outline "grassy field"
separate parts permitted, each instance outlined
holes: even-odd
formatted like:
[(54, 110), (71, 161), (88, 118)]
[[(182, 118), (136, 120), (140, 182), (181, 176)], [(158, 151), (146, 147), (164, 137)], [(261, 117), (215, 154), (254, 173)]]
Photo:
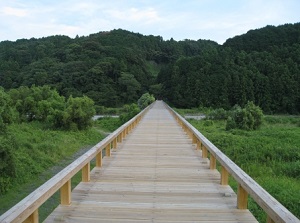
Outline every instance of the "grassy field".
[[(259, 130), (253, 131), (235, 130), (225, 131), (225, 121), (205, 120), (188, 120), (194, 126), (212, 142), (223, 152), (246, 172), (274, 197), (286, 207), (295, 215), (300, 219), (300, 136), (300, 117), (278, 116), (266, 116), (263, 125)], [(249, 204), (249, 208), (260, 222), (265, 222), (266, 217), (263, 211), (250, 199)], [(230, 184), (235, 190), (237, 186), (235, 181), (231, 179)]]
[[(103, 134), (100, 133), (100, 126), (94, 127), (85, 131), (60, 131), (47, 129), (47, 125), (37, 122), (30, 123), (14, 124), (8, 127), (8, 130), (14, 138), (16, 142), (16, 147), (13, 153), (16, 170), (16, 177), (12, 182), (10, 190), (6, 193), (0, 195), (0, 215), (3, 213), (57, 173), (90, 148), (104, 138)], [(41, 221), (45, 218), (49, 212), (58, 205), (58, 193), (57, 193), (39, 209)], [(73, 187), (80, 182), (81, 177), (81, 173), (78, 173), (72, 180)]]

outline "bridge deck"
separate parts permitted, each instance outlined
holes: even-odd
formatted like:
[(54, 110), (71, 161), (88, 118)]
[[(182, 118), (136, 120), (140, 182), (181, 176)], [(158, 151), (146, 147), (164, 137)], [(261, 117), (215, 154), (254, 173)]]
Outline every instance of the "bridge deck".
[(105, 157), (102, 168), (94, 168), (91, 173), (91, 181), (87, 183), (80, 183), (72, 192), (72, 204), (68, 206), (58, 206), (45, 222), (124, 222), (159, 222), (163, 223), (172, 222), (186, 223), (191, 222), (258, 222), (248, 210), (237, 210), (236, 205), (236, 195), (230, 187), (220, 185), (220, 175), (218, 171), (209, 169), (209, 160), (201, 158), (201, 151), (195, 149), (190, 140), (161, 102), (156, 102), (152, 109), (150, 109), (136, 128), (112, 153), (112, 157)]

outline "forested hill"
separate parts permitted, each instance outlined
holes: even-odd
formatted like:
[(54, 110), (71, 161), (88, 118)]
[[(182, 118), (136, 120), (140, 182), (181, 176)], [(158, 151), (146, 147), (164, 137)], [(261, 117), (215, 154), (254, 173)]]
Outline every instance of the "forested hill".
[(268, 51), (275, 47), (288, 47), (294, 44), (300, 44), (300, 23), (295, 24), (290, 24), (282, 25), (277, 27), (273, 26), (266, 26), (265, 28), (253, 30), (248, 31), (246, 34), (232, 38), (228, 39), (224, 44), (224, 46), (239, 50), (243, 50), (248, 52), (255, 51)]
[(267, 112), (292, 113), (300, 113), (300, 23), (283, 25), (278, 27), (270, 26), (256, 30), (252, 30), (245, 34), (227, 40), (223, 45), (219, 45), (215, 42), (207, 40), (191, 41), (193, 40), (176, 41), (172, 39), (166, 40), (159, 36), (147, 36), (122, 30), (115, 30), (108, 32), (101, 32), (85, 37), (77, 37), (73, 39), (65, 36), (53, 36), (39, 39), (19, 40), (15, 42), (5, 41), (0, 43), (0, 85), (7, 89), (16, 88), (23, 85), (27, 86), (36, 85), (49, 85), (65, 96), (71, 95), (76, 96), (86, 95), (94, 100), (96, 104), (113, 107), (128, 103), (135, 102), (143, 93), (148, 92), (173, 104), (178, 107), (192, 107), (205, 106), (229, 108), (236, 104), (243, 106), (248, 101), (252, 101), (261, 107)]
[(35, 85), (49, 85), (57, 89), (59, 93), (65, 96), (71, 95), (76, 96), (86, 95), (94, 100), (96, 104), (113, 107), (128, 103), (136, 102), (142, 93), (149, 91), (153, 93), (159, 91), (160, 86), (156, 84), (156, 77), (162, 66), (174, 62), (180, 57), (188, 57), (198, 55), (216, 48), (218, 44), (214, 42), (205, 40), (193, 41), (188, 40), (177, 42), (173, 40), (164, 41), (161, 36), (145, 36), (119, 29), (108, 32), (102, 32), (85, 37), (78, 37), (74, 39), (64, 36), (54, 36), (38, 39), (33, 38), (29, 40), (22, 39), (15, 42), (5, 41), (0, 43), (0, 83), (5, 89), (16, 88), (22, 85), (28, 86)]

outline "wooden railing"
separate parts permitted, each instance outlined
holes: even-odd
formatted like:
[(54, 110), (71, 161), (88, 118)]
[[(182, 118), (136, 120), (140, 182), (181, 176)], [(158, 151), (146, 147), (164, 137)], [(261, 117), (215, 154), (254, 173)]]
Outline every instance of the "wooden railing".
[(197, 149), (202, 149), (202, 157), (205, 158), (210, 158), (210, 169), (216, 169), (217, 160), (221, 166), (221, 176), (220, 185), (228, 185), (228, 180), (229, 174), (236, 180), (238, 184), (237, 199), (237, 209), (247, 209), (248, 201), (248, 195), (250, 195), (261, 208), (266, 212), (267, 216), (267, 223), (271, 223), (275, 222), (282, 223), (300, 223), (299, 219), (295, 216), (288, 210), (266, 191), (248, 175), (214, 145), (194, 127), (176, 112), (166, 104), (165, 105), (173, 115), (179, 124), (190, 137), (196, 146)]
[(0, 216), (0, 223), (18, 223), (22, 222), (31, 223), (35, 223), (39, 222), (39, 217), (38, 210), (41, 205), (56, 192), (60, 190), (61, 205), (71, 205), (71, 180), (74, 175), (82, 169), (82, 182), (88, 182), (90, 179), (90, 163), (95, 157), (96, 163), (96, 167), (102, 167), (102, 153), (105, 149), (105, 156), (111, 156), (111, 149), (117, 149), (117, 143), (119, 143), (133, 130), (147, 110), (152, 106), (150, 105), (136, 116), (123, 125), (92, 148), (61, 171), (26, 197), (21, 201), (6, 212)]

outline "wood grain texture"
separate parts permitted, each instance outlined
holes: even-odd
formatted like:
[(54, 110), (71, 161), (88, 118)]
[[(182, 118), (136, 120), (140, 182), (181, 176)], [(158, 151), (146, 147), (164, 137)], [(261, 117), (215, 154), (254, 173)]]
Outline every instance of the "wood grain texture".
[(236, 206), (237, 196), (228, 185), (220, 185), (220, 173), (216, 170), (211, 170), (208, 158), (202, 158), (202, 150), (197, 150), (191, 139), (176, 122), (161, 102), (156, 102), (152, 109), (145, 115), (137, 127), (118, 146), (117, 150), (113, 149), (110, 157), (105, 157), (102, 161), (102, 167), (95, 167), (91, 172), (90, 182), (82, 182), (72, 191), (72, 204), (68, 206), (59, 206), (44, 222), (124, 222), (152, 222), (165, 223), (176, 222), (180, 223), (203, 222), (244, 222), (251, 223), (257, 221), (248, 210), (238, 210)]

